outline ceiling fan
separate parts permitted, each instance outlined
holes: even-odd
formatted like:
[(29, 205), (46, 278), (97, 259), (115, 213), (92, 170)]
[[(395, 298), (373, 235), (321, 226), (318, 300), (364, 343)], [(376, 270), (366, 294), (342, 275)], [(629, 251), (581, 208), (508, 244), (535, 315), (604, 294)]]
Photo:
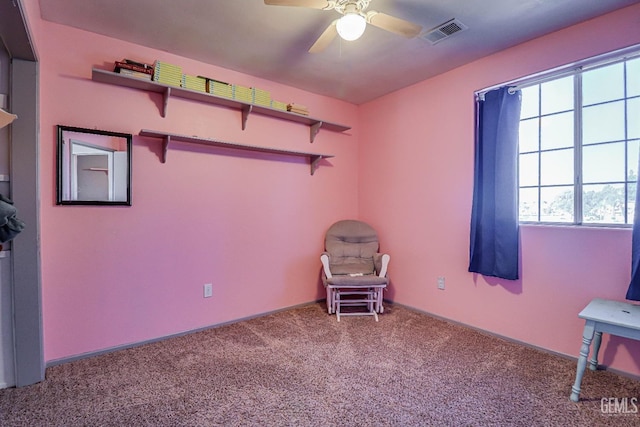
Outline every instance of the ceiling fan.
[(309, 53), (317, 53), (323, 51), (337, 35), (346, 40), (355, 40), (363, 34), (367, 23), (387, 31), (409, 38), (415, 37), (421, 32), (422, 27), (411, 22), (389, 15), (375, 11), (365, 11), (371, 0), (264, 0), (265, 5), (294, 6), (325, 10), (334, 10), (343, 15), (341, 18), (334, 20), (309, 49)]

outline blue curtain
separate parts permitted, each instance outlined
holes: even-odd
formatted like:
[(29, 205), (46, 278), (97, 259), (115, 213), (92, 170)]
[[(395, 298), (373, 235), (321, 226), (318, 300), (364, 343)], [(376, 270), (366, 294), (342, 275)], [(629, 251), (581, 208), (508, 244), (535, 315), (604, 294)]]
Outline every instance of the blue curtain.
[(640, 202), (640, 173), (636, 191), (636, 204), (632, 235), (632, 262), (631, 281), (626, 296), (628, 300), (640, 301), (640, 206), (638, 206), (638, 202)]
[(484, 275), (513, 280), (518, 279), (519, 238), (518, 198), (518, 178), (517, 173), (519, 124), (521, 104), (521, 92), (505, 87), (485, 93), (484, 101), (478, 100), (476, 107), (476, 126), (474, 186), (471, 223), (469, 271)]

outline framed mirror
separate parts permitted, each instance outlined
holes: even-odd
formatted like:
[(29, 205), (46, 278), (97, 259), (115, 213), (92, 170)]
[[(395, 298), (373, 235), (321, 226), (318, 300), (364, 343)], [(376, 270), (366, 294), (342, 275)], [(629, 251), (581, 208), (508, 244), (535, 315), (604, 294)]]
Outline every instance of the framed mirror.
[(58, 125), (57, 160), (57, 205), (124, 205), (131, 206), (131, 165), (132, 135), (130, 134)]

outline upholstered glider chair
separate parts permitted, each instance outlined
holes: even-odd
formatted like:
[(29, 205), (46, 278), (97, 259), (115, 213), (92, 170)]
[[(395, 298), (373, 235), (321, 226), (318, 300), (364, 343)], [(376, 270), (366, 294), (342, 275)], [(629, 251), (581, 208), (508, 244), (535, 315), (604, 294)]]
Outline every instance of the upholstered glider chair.
[[(320, 257), (323, 268), (322, 279), (326, 289), (327, 301), (327, 306), (329, 314), (335, 313), (339, 322), (340, 316), (353, 315), (373, 315), (378, 322), (378, 313), (383, 313), (383, 292), (388, 283), (387, 272), (390, 256), (386, 254), (379, 253), (379, 244), (377, 232), (369, 225), (361, 221), (353, 220), (343, 220), (335, 223), (327, 230), (325, 238), (325, 250)], [(350, 309), (343, 311), (343, 307), (354, 307), (361, 305), (361, 309)]]

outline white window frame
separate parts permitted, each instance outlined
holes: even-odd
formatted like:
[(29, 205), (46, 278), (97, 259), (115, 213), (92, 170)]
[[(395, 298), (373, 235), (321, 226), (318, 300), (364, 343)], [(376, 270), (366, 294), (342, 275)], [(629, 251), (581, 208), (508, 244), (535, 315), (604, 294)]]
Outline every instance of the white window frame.
[(534, 225), (549, 225), (614, 228), (631, 228), (633, 224), (633, 218), (628, 219), (626, 224), (616, 223), (583, 223), (582, 200), (583, 186), (582, 177), (582, 73), (588, 71), (622, 62), (640, 57), (640, 44), (614, 51), (552, 69), (483, 89), (475, 92), (476, 99), (484, 99), (484, 94), (492, 90), (507, 86), (512, 87), (517, 90), (570, 76), (574, 76), (574, 143), (573, 147), (574, 153), (574, 180), (573, 184), (574, 194), (574, 217), (572, 222), (526, 221), (520, 221), (521, 224)]

